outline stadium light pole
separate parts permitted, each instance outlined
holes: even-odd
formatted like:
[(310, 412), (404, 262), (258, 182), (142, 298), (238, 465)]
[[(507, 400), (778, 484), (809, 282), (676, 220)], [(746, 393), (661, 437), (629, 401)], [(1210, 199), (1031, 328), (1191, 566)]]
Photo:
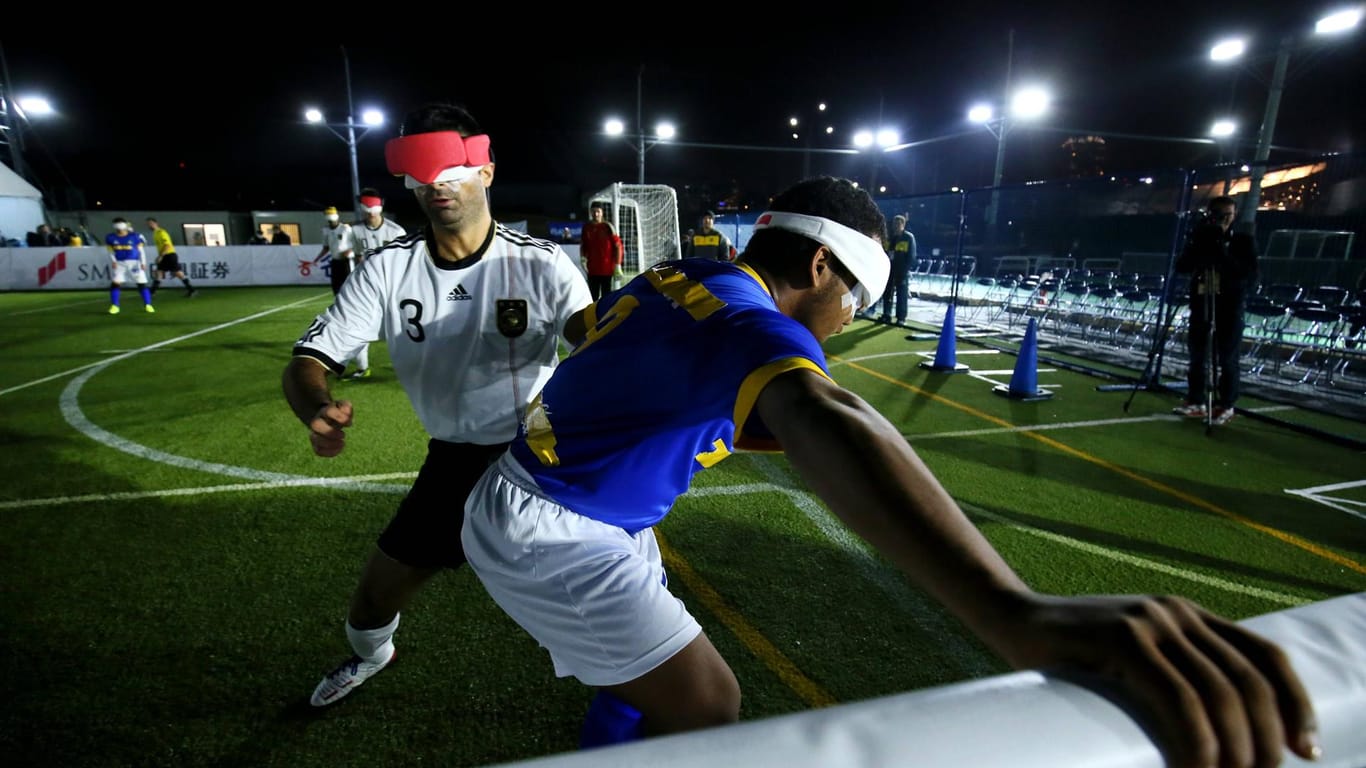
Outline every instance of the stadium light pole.
[[(367, 108), (362, 114), (361, 123), (365, 128), (358, 137), (356, 133), (357, 124), (354, 118), (354, 111), (349, 61), (345, 48), (341, 47), (344, 64), (347, 99), (347, 114), (345, 123), (328, 123), (322, 111), (313, 107), (305, 108), (305, 119), (310, 123), (323, 125), (334, 135), (347, 145), (349, 154), (351, 186), (351, 206), (354, 213), (360, 215), (359, 200), (360, 190), (357, 155), (357, 143), (365, 137), (370, 131), (384, 123), (384, 115), (379, 109)], [(337, 130), (344, 127), (345, 133)]]
[[(662, 142), (674, 139), (676, 135), (676, 128), (671, 122), (663, 121), (656, 124), (654, 137), (648, 140), (644, 132), (642, 113), (642, 97), (644, 65), (640, 65), (637, 76), (636, 111), (635, 123), (636, 131), (634, 144), (630, 139), (623, 139), (637, 152), (637, 183), (641, 185), (645, 184), (645, 155), (647, 151)], [(625, 136), (625, 123), (618, 117), (609, 117), (604, 124), (604, 131), (608, 136)]]
[(1223, 163), (1224, 157), (1225, 146), (1237, 132), (1237, 122), (1230, 118), (1220, 118), (1214, 122), (1209, 132), (1210, 137), (1214, 139), (1219, 151), (1219, 162)]
[[(654, 137), (647, 139), (640, 127), (639, 116), (637, 122), (638, 129), (635, 141), (624, 139), (637, 153), (638, 184), (645, 185), (645, 155), (647, 151), (660, 143), (672, 140), (676, 135), (676, 127), (670, 122), (661, 122), (656, 124)], [(605, 133), (610, 136), (625, 136), (625, 125), (623, 121), (614, 117), (606, 120), (604, 127)]]
[(854, 132), (851, 139), (853, 146), (862, 153), (874, 149), (878, 150), (878, 154), (869, 153), (873, 159), (873, 165), (870, 177), (869, 189), (870, 193), (877, 191), (877, 172), (880, 161), (879, 154), (901, 146), (900, 137), (898, 130), (890, 127), (883, 127), (876, 129), (861, 129)]
[(0, 86), (0, 116), (3, 120), (0, 124), (0, 142), (8, 146), (12, 167), (18, 175), (30, 182), (35, 181), (27, 166), (24, 154), (23, 132), (31, 117), (45, 117), (54, 113), (51, 103), (41, 96), (27, 96), (12, 98), (8, 87)]
[(992, 185), (993, 191), (987, 217), (989, 228), (995, 227), (999, 199), (999, 188), (1002, 183), (1007, 135), (1021, 122), (1035, 120), (1047, 113), (1052, 98), (1048, 91), (1038, 86), (1029, 86), (1016, 91), (1007, 107), (999, 110), (991, 104), (979, 103), (969, 109), (968, 120), (982, 125), (997, 139), (997, 150)]
[[(1280, 38), (1277, 49), (1256, 148), (1250, 172), (1250, 183), (1247, 198), (1241, 207), (1239, 223), (1249, 234), (1255, 233), (1255, 216), (1260, 204), (1263, 179), (1272, 143), (1281, 100), (1284, 92), (1291, 53), (1298, 47), (1307, 47), (1316, 38), (1343, 34), (1359, 26), (1364, 11), (1358, 6), (1327, 15), (1317, 21), (1312, 37), (1303, 39), (1293, 33)], [(1246, 50), (1246, 41), (1238, 38), (1220, 41), (1210, 49), (1210, 59), (1217, 63), (1227, 63), (1241, 60)]]
[(54, 113), (51, 103), (42, 96), (25, 96), (15, 97), (3, 48), (0, 48), (0, 143), (7, 145), (12, 167), (21, 178), (36, 184), (36, 180), (28, 169), (24, 155), (23, 133), (25, 125), (31, 117), (45, 117)]

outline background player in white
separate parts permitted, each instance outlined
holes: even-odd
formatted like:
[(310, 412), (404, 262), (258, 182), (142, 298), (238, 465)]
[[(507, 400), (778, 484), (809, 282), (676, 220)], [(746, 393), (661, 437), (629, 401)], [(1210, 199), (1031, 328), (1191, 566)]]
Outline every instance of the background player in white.
[(106, 236), (106, 245), (111, 255), (111, 281), (109, 314), (118, 314), (120, 310), (120, 297), (122, 284), (131, 277), (139, 289), (147, 313), (155, 313), (148, 284), (146, 255), (145, 251), (146, 241), (142, 235), (134, 231), (126, 219), (119, 217), (113, 220), (114, 231)]
[(329, 273), (333, 294), (337, 294), (352, 270), (352, 261), (355, 255), (356, 243), (352, 225), (341, 222), (337, 208), (329, 206), (323, 210), (327, 223), (321, 228), (321, 237), (322, 245), (313, 263), (320, 263), (325, 256), (331, 254)]
[[(383, 201), (378, 191), (368, 187), (361, 190), (358, 200), (365, 213), (364, 217), (352, 227), (355, 240), (355, 264), (359, 265), (369, 253), (407, 233), (405, 229), (395, 222), (383, 216)], [(356, 370), (348, 377), (354, 379), (368, 378), (371, 374), (369, 359), (369, 345), (365, 344), (355, 358)]]
[(355, 654), (323, 678), (314, 691), (310, 703), (322, 707), (339, 700), (389, 663), (395, 654), (393, 639), (401, 610), (430, 576), (466, 562), (459, 540), (465, 497), (491, 461), (497, 458), (517, 433), (521, 416), (558, 362), (559, 343), (568, 318), (591, 303), (587, 285), (578, 267), (559, 245), (509, 229), (493, 221), (486, 191), (495, 177), (489, 138), (463, 107), (433, 103), (412, 111), (405, 119), (400, 136), (385, 145), (389, 171), (404, 178), (430, 223), (420, 232), (407, 235), (374, 250), (341, 289), (331, 307), (317, 317), (298, 342), (283, 375), (284, 394), (295, 415), (308, 427), (311, 446), (318, 456), (333, 457), (345, 448), (345, 429), (352, 423), (353, 403), (333, 399), (326, 374), (341, 375), (344, 361), (367, 342), (384, 338), (399, 379), (431, 439), (424, 464), (364, 568), (349, 608), (345, 631)]
[[(326, 223), (321, 230), (322, 245), (314, 260), (315, 264), (320, 263), (326, 255), (331, 254), (328, 270), (332, 290), (335, 296), (351, 273), (356, 255), (356, 241), (353, 227), (349, 224), (341, 222), (339, 213), (335, 207), (330, 206), (324, 209)], [(363, 351), (368, 361), (368, 346)]]

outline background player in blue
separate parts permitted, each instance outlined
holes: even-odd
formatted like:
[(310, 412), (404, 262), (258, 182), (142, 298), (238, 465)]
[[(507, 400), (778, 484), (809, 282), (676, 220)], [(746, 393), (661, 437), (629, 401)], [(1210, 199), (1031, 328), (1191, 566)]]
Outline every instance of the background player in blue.
[(106, 244), (111, 256), (111, 281), (109, 314), (118, 314), (120, 310), (120, 297), (122, 284), (131, 277), (139, 289), (146, 313), (154, 313), (150, 289), (148, 285), (146, 256), (145, 252), (146, 240), (141, 234), (132, 230), (126, 219), (120, 217), (113, 220), (114, 231), (106, 236)]
[(295, 346), (283, 376), (284, 393), (295, 415), (308, 427), (311, 445), (317, 456), (333, 457), (342, 451), (355, 406), (332, 398), (327, 375), (341, 376), (345, 364), (366, 342), (385, 339), (394, 370), (430, 438), (426, 461), (366, 563), (348, 609), (344, 631), (354, 654), (324, 676), (313, 691), (310, 702), (319, 707), (336, 703), (392, 661), (401, 610), (432, 576), (465, 563), (459, 543), (464, 498), (487, 466), (517, 434), (519, 419), (558, 361), (560, 335), (568, 318), (590, 303), (588, 287), (576, 263), (557, 245), (504, 227), (492, 219), (487, 192), (495, 177), (489, 137), (463, 107), (437, 104), (419, 108), (405, 118), (400, 136), (385, 145), (389, 171), (404, 178), (429, 222), (421, 231), (401, 236), (371, 251), (339, 288), (334, 304), (315, 320)]
[[(652, 529), (697, 473), (743, 448), (784, 450), (793, 468), (832, 511), (1016, 668), (1067, 667), (1115, 682), (1149, 714), (1173, 765), (1271, 765), (1287, 744), (1302, 757), (1316, 753), (1312, 706), (1282, 651), (1271, 643), (1178, 597), (1126, 596), (1059, 597), (1032, 592), (970, 522), (892, 424), (830, 378), (819, 344), (852, 321), (855, 305), (868, 308), (886, 285), (889, 263), (880, 243), (885, 221), (871, 197), (847, 180), (817, 177), (780, 193), (757, 220), (745, 254), (735, 263), (688, 260), (657, 265), (571, 320), (567, 336), (580, 341), (532, 404), (523, 432), (469, 495), (462, 541), (470, 564), (495, 601), (548, 651), (558, 676), (572, 676), (600, 690), (582, 732), (586, 746), (737, 721), (741, 694), (733, 673), (681, 601), (669, 593)], [(610, 378), (617, 396), (606, 406), (594, 394)]]

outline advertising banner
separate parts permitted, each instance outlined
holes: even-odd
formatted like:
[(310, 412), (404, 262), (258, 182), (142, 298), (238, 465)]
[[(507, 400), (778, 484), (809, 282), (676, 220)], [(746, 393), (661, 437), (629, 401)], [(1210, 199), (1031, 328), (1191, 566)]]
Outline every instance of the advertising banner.
[[(312, 285), (325, 288), (330, 286), (330, 255), (317, 263), (312, 262), (318, 246), (308, 245), (275, 246), (265, 245), (216, 247), (194, 246), (176, 247), (181, 268), (196, 287), (286, 285)], [(112, 267), (109, 251), (103, 246), (86, 247), (0, 248), (0, 290), (64, 290), (103, 289), (109, 286)], [(147, 259), (149, 269), (154, 271), (155, 258), (150, 252)]]

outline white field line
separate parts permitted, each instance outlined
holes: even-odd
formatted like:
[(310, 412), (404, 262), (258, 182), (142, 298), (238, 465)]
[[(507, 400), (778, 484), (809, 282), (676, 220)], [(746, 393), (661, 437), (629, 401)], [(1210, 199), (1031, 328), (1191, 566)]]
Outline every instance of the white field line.
[[(373, 481), (406, 479), (410, 480), (416, 476), (416, 472), (404, 472), (337, 478), (302, 478), (282, 480), (154, 491), (126, 492), (43, 498), (0, 502), (0, 510), (53, 506), (71, 504), (97, 503), (181, 496), (192, 496), (231, 492), (253, 491), (285, 488), (324, 487), (348, 490), (377, 491)], [(393, 485), (378, 487), (384, 489), (376, 492), (406, 493), (410, 486)]]
[[(75, 429), (93, 440), (114, 449), (146, 460), (186, 469), (258, 481), (274, 482), (307, 481), (316, 479), (308, 476), (271, 472), (244, 467), (202, 461), (168, 453), (139, 444), (109, 432), (90, 421), (81, 410), (78, 402), (80, 390), (89, 379), (119, 358), (115, 358), (87, 370), (69, 383), (61, 395), (60, 406), (63, 417)], [(390, 492), (394, 486), (379, 486), (368, 490), (380, 492)]]
[(1327, 491), (1333, 491), (1356, 488), (1366, 486), (1366, 480), (1352, 481), (1295, 490), (1286, 490), (1290, 493), (1307, 494), (1321, 493)]
[[(919, 620), (926, 623), (937, 622), (938, 613), (923, 610), (928, 602), (914, 591), (899, 573), (877, 561), (868, 545), (837, 521), (812, 494), (780, 483), (768, 482), (692, 489), (685, 495), (692, 497), (742, 495), (771, 492), (784, 494), (829, 539), (852, 557), (864, 574)], [(408, 491), (407, 485), (381, 485), (373, 481), (413, 478), (415, 473), (406, 472), (333, 478), (284, 477), (271, 481), (155, 491), (109, 493), (0, 502), (0, 510), (53, 506), (57, 505), (305, 487), (329, 487), (394, 494)], [(1130, 555), (1101, 546), (1024, 525), (975, 506), (959, 502), (966, 512), (984, 517), (1022, 532), (1134, 567), (1165, 574), (1233, 593), (1256, 597), (1284, 605), (1303, 605), (1312, 600), (1241, 584)], [(781, 471), (770, 459), (753, 455), (765, 475), (780, 480)], [(959, 658), (969, 674), (978, 667), (971, 658)]]
[(315, 300), (319, 297), (310, 297), (248, 316), (187, 334), (123, 353), (111, 358), (80, 366), (58, 373), (0, 390), (1, 396), (96, 367), (102, 367), (138, 354), (156, 349), (266, 316), (282, 310), (290, 309)]
[[(64, 418), (75, 429), (99, 443), (139, 458), (186, 469), (258, 481), (281, 483), (316, 481), (313, 477), (273, 472), (197, 460), (160, 451), (134, 442), (109, 432), (90, 421), (79, 407), (79, 393), (86, 382), (110, 364), (137, 354), (166, 346), (173, 343), (281, 311), (317, 299), (309, 298), (206, 329), (165, 341), (85, 367), (84, 371), (67, 385), (60, 398), (60, 407)], [(361, 483), (350, 487), (359, 490), (370, 490), (383, 493), (404, 492), (407, 488), (402, 486)]]
[[(1306, 605), (1312, 600), (1234, 582), (1139, 557), (1091, 543), (1025, 525), (975, 506), (958, 502), (965, 512), (987, 518), (1025, 533), (1131, 566), (1181, 578), (1196, 583), (1230, 592), (1259, 598), (1284, 605)], [(772, 490), (784, 493), (794, 500), (803, 499), (797, 506), (834, 542), (850, 553), (869, 554), (868, 546), (834, 518), (816, 498), (808, 492), (784, 486), (781, 471), (770, 459), (759, 455), (750, 455), (770, 479), (776, 481)], [(705, 495), (717, 493), (722, 489), (699, 489), (688, 494)], [(876, 561), (872, 561), (877, 568), (889, 574), (898, 573)], [(901, 589), (908, 590), (904, 578), (898, 575), (896, 582)], [(839, 535), (831, 535), (827, 529), (838, 529)], [(819, 517), (825, 522), (816, 522)]]
[(1138, 568), (1157, 572), (1228, 592), (1255, 597), (1282, 605), (1295, 606), (1310, 604), (1313, 600), (1230, 581), (1139, 557), (1091, 543), (1024, 525), (993, 513), (976, 506), (959, 502), (960, 506), (968, 513), (981, 516), (1036, 537)]
[[(146, 459), (180, 467), (261, 481), (252, 483), (158, 491), (88, 495), (2, 502), (0, 509), (6, 509), (111, 500), (163, 497), (290, 487), (337, 487), (383, 493), (403, 493), (408, 486), (378, 484), (371, 481), (412, 477), (412, 472), (344, 478), (320, 478), (283, 474), (194, 460), (147, 448), (107, 432), (86, 419), (77, 402), (80, 389), (95, 372), (116, 361), (315, 300), (310, 298), (170, 340), (66, 372), (87, 371), (69, 384), (61, 396), (62, 413), (76, 429), (109, 446)], [(689, 490), (691, 496), (730, 495), (768, 490), (785, 494), (825, 536), (853, 557), (864, 574), (922, 621), (935, 624), (940, 613), (923, 610), (926, 603), (907, 585), (902, 576), (880, 562), (866, 544), (836, 520), (812, 494), (789, 487), (783, 472), (772, 460), (755, 454), (750, 457), (771, 483)], [(1089, 543), (1026, 526), (966, 504), (964, 509), (1030, 534), (1120, 562), (1202, 584), (1287, 605), (1299, 605), (1309, 600), (1244, 585), (1136, 557)], [(969, 654), (954, 654), (965, 666), (966, 675), (988, 670), (986, 666)], [(1163, 415), (1115, 420), (1121, 422), (1176, 417)], [(1031, 429), (1056, 428), (1060, 425), (1048, 425)], [(1023, 428), (987, 431), (1017, 431)]]
[[(1329, 507), (1353, 516), (1366, 520), (1366, 501), (1327, 495), (1319, 489), (1286, 489), (1285, 492)], [(1366, 480), (1353, 483), (1345, 483), (1320, 487), (1325, 488), (1341, 489), (1366, 485)]]
[[(920, 434), (902, 434), (909, 441), (916, 442), (944, 438), (964, 437), (1024, 432), (1041, 432), (1062, 429), (1069, 429), (1149, 422), (1172, 421), (1183, 421), (1184, 417), (1167, 413), (1159, 413), (1146, 416), (1125, 417), (1109, 419), (1017, 426), (1013, 427), (996, 427), (973, 430)], [(1265, 413), (1293, 409), (1294, 406), (1273, 405), (1249, 410), (1259, 413)]]
[[(931, 636), (942, 638), (954, 637), (954, 628), (946, 625), (943, 612), (924, 594), (912, 588), (902, 574), (879, 561), (870, 546), (835, 518), (814, 495), (793, 487), (787, 474), (773, 459), (757, 454), (747, 454), (751, 461), (769, 481), (768, 490), (781, 493), (829, 540), (851, 559), (861, 576), (877, 586)], [(957, 676), (976, 678), (990, 673), (992, 668), (988, 660), (971, 645), (963, 644), (947, 650), (945, 658), (952, 660)], [(714, 495), (727, 490), (718, 488), (697, 489), (696, 496)]]
[(72, 302), (61, 304), (7, 313), (3, 317), (12, 317), (49, 311), (83, 305), (97, 303), (102, 303), (107, 300), (102, 299), (89, 300), (89, 299), (76, 302)]
[(1148, 416), (1126, 417), (1109, 419), (1004, 427), (996, 427), (925, 434), (908, 434), (903, 436), (913, 443), (928, 440), (1026, 432), (1041, 432), (1053, 430), (1109, 426), (1120, 424), (1167, 421), (1182, 421), (1183, 417), (1173, 414), (1154, 414)]

